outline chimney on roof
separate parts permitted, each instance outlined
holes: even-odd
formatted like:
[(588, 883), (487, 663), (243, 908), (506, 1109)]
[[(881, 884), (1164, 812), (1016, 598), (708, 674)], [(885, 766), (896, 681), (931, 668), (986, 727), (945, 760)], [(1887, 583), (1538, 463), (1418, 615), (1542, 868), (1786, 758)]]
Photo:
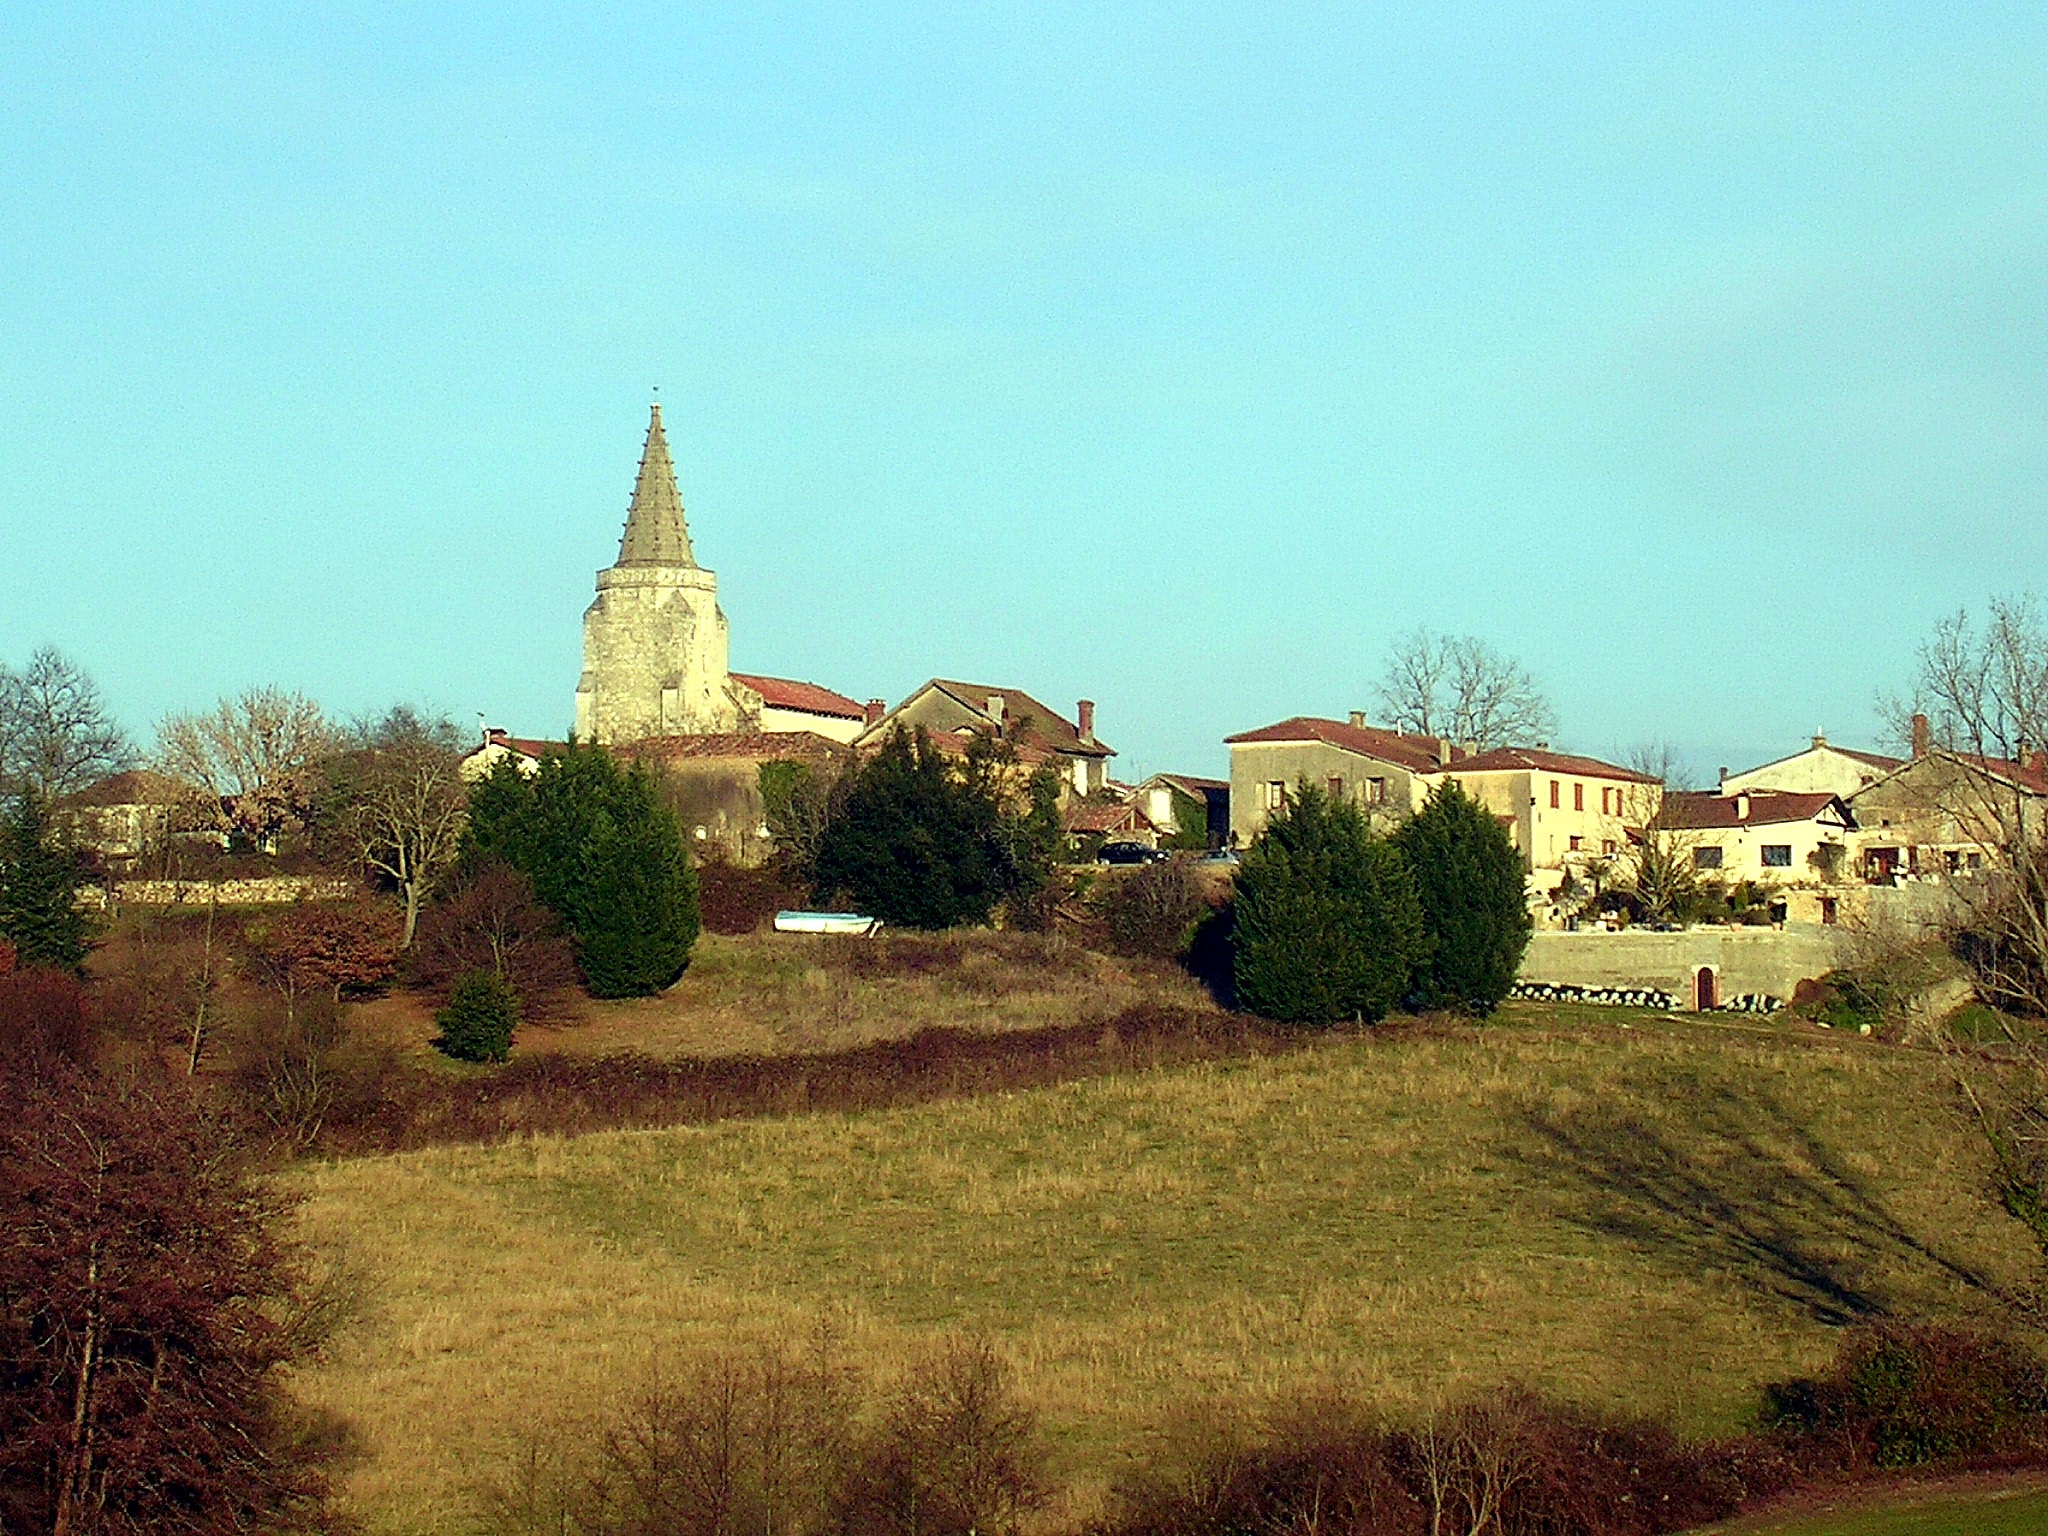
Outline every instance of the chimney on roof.
[(1724, 788), (1729, 775), (1729, 769), (1725, 765), (1718, 768), (1718, 781)]
[(1091, 700), (1082, 699), (1077, 702), (1078, 735), (1084, 744), (1091, 745), (1095, 744), (1094, 723), (1095, 702)]
[(1351, 710), (1349, 714), (1349, 723), (1352, 728), (1359, 729), (1365, 728), (1367, 723), (1367, 716), (1364, 710)]
[(1828, 744), (1824, 732), (1817, 728), (1811, 739), (1811, 748), (1817, 750), (1826, 748)]
[(1911, 722), (1911, 755), (1915, 760), (1927, 756), (1931, 748), (1931, 730), (1928, 718), (1924, 713), (1914, 713)]
[(985, 712), (994, 723), (999, 736), (1003, 733), (1005, 722), (1005, 698), (1002, 694), (992, 693), (986, 696)]
[(508, 741), (509, 735), (505, 728), (491, 726), (485, 730), (486, 744), (501, 744)]
[(1458, 743), (1457, 755), (1468, 757), (1477, 756), (1478, 748), (1476, 740), (1468, 739)]
[(1738, 820), (1746, 821), (1749, 817), (1750, 811), (1750, 797), (1746, 792), (1736, 795), (1736, 807)]
[(1447, 766), (1451, 760), (1452, 751), (1451, 744), (1447, 738), (1438, 738), (1436, 745), (1436, 754), (1439, 767)]
[(879, 723), (886, 713), (886, 701), (879, 698), (872, 698), (866, 702), (864, 722), (867, 727), (872, 727)]

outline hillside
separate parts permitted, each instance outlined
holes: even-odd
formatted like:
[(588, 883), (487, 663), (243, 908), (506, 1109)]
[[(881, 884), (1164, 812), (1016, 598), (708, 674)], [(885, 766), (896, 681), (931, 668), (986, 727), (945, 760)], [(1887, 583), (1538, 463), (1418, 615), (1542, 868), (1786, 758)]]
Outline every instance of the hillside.
[(886, 1366), (950, 1325), (988, 1331), (1004, 1344), (1055, 1434), (1061, 1471), (1085, 1505), (1176, 1404), (1246, 1398), (1341, 1374), (1393, 1407), (1509, 1377), (1580, 1398), (1671, 1414), (1695, 1431), (1736, 1424), (1758, 1382), (1818, 1365), (1837, 1325), (1883, 1307), (1946, 1318), (1997, 1318), (2038, 1269), (2023, 1235), (1984, 1198), (1979, 1151), (1953, 1119), (1936, 1065), (1919, 1055), (1821, 1033), (1517, 1009), (1488, 1030), (1406, 1027), (1285, 1056), (1098, 1078), (1046, 1089), (848, 1117), (812, 1116), (427, 1151), (299, 1171), (305, 1237), (359, 1277), (359, 1314), (300, 1382), (305, 1396), (354, 1418), (367, 1443), (351, 1492), (376, 1531), (456, 1529), (472, 1481), (511, 1433), (600, 1402), (697, 1343), (833, 1322), (851, 1352)]

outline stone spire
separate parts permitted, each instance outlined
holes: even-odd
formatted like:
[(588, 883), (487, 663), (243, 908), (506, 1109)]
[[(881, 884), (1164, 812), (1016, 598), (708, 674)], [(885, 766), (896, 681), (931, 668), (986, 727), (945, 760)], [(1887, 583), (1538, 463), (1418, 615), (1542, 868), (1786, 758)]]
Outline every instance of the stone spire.
[(696, 567), (672, 462), (663, 429), (660, 403), (654, 405), (617, 564)]

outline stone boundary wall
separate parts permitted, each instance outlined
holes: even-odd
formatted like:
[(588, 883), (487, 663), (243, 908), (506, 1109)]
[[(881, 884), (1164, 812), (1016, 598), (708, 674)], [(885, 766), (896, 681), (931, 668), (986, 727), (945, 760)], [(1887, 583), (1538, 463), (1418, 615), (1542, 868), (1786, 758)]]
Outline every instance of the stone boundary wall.
[(128, 880), (115, 882), (110, 889), (90, 886), (81, 892), (82, 901), (104, 910), (126, 906), (204, 906), (215, 901), (224, 906), (278, 905), (303, 900), (345, 900), (357, 894), (360, 888), (355, 880), (345, 876), (311, 875), (233, 879), (216, 882), (189, 880)]
[(1818, 977), (1840, 964), (1842, 935), (1834, 929), (1795, 926), (1780, 930), (1765, 928), (1701, 928), (1674, 932), (1624, 931), (1537, 932), (1532, 937), (1518, 975), (1517, 991), (1526, 996), (1542, 995), (1540, 987), (1580, 995), (1600, 993), (1667, 993), (1681, 1010), (1694, 1007), (1694, 977), (1702, 967), (1715, 972), (1717, 994), (1725, 1004), (1740, 999), (1762, 1012), (1765, 999), (1789, 1001), (1799, 980)]

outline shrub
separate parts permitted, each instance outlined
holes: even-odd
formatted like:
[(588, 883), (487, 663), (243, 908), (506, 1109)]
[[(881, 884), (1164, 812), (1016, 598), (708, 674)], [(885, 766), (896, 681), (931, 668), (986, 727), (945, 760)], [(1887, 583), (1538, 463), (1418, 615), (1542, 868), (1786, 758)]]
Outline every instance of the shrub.
[(342, 902), (300, 901), (249, 935), (254, 967), (292, 1002), (305, 991), (326, 991), (338, 1002), (345, 993), (361, 993), (381, 986), (395, 971), (403, 925), (399, 915), (380, 902), (361, 899)]
[(1373, 835), (1359, 808), (1304, 785), (1247, 850), (1235, 880), (1233, 979), (1239, 1006), (1278, 1021), (1321, 1025), (1347, 1018), (1374, 1022), (1408, 994), (1429, 949), (1413, 873), (1397, 848)]
[(1097, 906), (1113, 947), (1123, 954), (1176, 958), (1187, 950), (1194, 926), (1208, 910), (1193, 872), (1185, 860), (1177, 858), (1168, 862), (1144, 865), (1126, 875), (1105, 881)]
[(231, 1080), (243, 1115), (263, 1133), (291, 1147), (310, 1146), (326, 1132), (359, 1126), (375, 1114), (383, 1102), (394, 1064), (390, 1047), (351, 1034), (344, 1025), (341, 1008), (331, 998), (317, 994), (303, 1003), (257, 1014), (245, 1020), (230, 1044)]
[(435, 1019), (441, 1030), (436, 1046), (455, 1059), (473, 1062), (501, 1062), (507, 1059), (518, 1020), (518, 999), (509, 983), (494, 972), (478, 970), (457, 981), (447, 1005), (436, 1012)]
[(1448, 1008), (1482, 1016), (1491, 1012), (1512, 987), (1532, 930), (1521, 858), (1501, 822), (1452, 780), (1433, 790), (1423, 808), (1392, 835), (1413, 872), (1431, 954), (1417, 975), (1416, 1000), (1424, 1008)]
[(682, 830), (644, 767), (624, 768), (600, 747), (572, 745), (566, 751), (549, 753), (530, 780), (506, 759), (473, 788), (465, 857), (499, 856), (530, 879), (537, 897), (559, 917), (572, 937), (579, 967), (592, 994), (604, 998), (649, 995), (672, 985), (685, 967), (699, 927), (696, 880), (683, 851)]
[(1803, 1441), (1808, 1455), (1844, 1469), (1915, 1466), (2022, 1448), (2040, 1450), (2048, 1433), (2048, 1374), (2038, 1356), (2012, 1342), (1939, 1326), (1886, 1323), (1858, 1329), (1845, 1338), (1828, 1375), (1774, 1384), (1766, 1388), (1766, 1423)]
[(733, 935), (753, 933), (771, 921), (777, 911), (795, 905), (799, 897), (776, 867), (743, 867), (717, 858), (697, 867), (700, 911), (704, 928), (713, 933)]
[(407, 962), (413, 982), (445, 1003), (459, 979), (477, 970), (488, 970), (505, 979), (517, 996), (522, 1020), (536, 1024), (562, 1015), (562, 1000), (578, 981), (574, 950), (554, 913), (538, 901), (528, 878), (498, 858), (485, 858), (466, 866), (452, 892), (425, 912)]

